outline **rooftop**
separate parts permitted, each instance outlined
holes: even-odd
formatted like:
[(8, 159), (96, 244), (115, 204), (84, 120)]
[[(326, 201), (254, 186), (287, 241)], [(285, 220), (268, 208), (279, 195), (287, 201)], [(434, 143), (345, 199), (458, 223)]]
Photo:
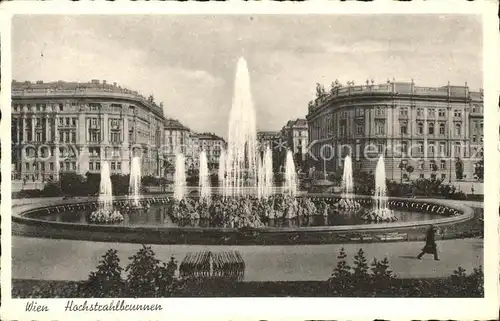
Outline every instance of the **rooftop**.
[(177, 120), (176, 119), (167, 118), (164, 122), (164, 129), (171, 129), (184, 130), (188, 131), (190, 130), (189, 128), (185, 126)]
[(107, 92), (135, 96), (154, 111), (163, 115), (163, 109), (161, 105), (157, 105), (152, 96), (147, 98), (136, 91), (120, 86), (115, 82), (109, 83), (105, 80), (102, 81), (94, 79), (88, 82), (76, 82), (60, 81), (45, 82), (40, 80), (35, 82), (28, 81), (20, 82), (12, 79), (12, 96), (35, 95), (51, 95), (64, 94), (83, 95), (92, 92)]

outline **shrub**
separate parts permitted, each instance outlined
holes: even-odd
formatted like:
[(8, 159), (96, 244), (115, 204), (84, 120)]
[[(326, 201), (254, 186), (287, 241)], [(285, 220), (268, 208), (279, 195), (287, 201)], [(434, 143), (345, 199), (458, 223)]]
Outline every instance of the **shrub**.
[(347, 264), (346, 260), (345, 260), (347, 256), (343, 247), (342, 247), (338, 256), (337, 257), (339, 260), (336, 267), (334, 269), (332, 276), (329, 280), (330, 287), (334, 294), (340, 294), (349, 293), (352, 288), (352, 280), (351, 267)]
[(75, 173), (63, 173), (61, 174), (60, 175), (60, 181), (59, 179), (61, 191), (64, 195), (72, 196), (76, 196), (80, 194), (84, 185), (84, 177)]
[(54, 182), (50, 182), (46, 184), (41, 192), (41, 194), (45, 197), (55, 197), (61, 195), (61, 188), (59, 184), (59, 183)]
[(176, 290), (177, 282), (175, 277), (175, 273), (177, 269), (177, 263), (174, 258), (171, 258), (168, 264), (163, 263), (156, 259), (155, 254), (150, 246), (143, 246), (136, 254), (129, 258), (132, 262), (125, 268), (128, 273), (127, 280), (127, 291), (129, 296), (136, 297), (159, 297), (170, 296)]
[(79, 292), (86, 297), (95, 297), (99, 298), (110, 297), (121, 297), (123, 293), (124, 281), (121, 275), (123, 269), (120, 265), (120, 260), (117, 255), (117, 251), (113, 249), (109, 249), (103, 256), (97, 267), (97, 271), (90, 274), (88, 280), (80, 285)]

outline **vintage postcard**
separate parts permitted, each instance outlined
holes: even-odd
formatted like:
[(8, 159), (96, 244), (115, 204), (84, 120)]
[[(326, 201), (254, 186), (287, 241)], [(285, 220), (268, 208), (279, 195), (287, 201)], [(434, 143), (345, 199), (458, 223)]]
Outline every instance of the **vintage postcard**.
[(313, 1), (309, 3), (130, 4), (9, 4), (0, 6), (1, 28), (2, 266), (2, 320), (105, 320), (129, 318), (140, 320), (251, 319), (492, 319), (498, 316), (499, 116), (499, 52), (497, 7), (493, 1), (481, 3), (454, 2), (436, 3), (344, 4)]

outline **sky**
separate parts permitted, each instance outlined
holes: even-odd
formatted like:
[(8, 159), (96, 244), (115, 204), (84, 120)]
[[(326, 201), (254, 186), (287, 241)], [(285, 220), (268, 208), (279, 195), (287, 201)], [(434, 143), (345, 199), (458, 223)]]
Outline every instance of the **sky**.
[(216, 16), (190, 15), (65, 15), (27, 15), (14, 17), (12, 37), (12, 72), (14, 80), (73, 81), (88, 82), (92, 79), (106, 80), (139, 92), (146, 96), (153, 95), (157, 103), (163, 102), (165, 116), (177, 119), (196, 132), (208, 131), (226, 137), (237, 61), (242, 56), (247, 60), (251, 79), (251, 91), (257, 115), (258, 130), (280, 130), (288, 120), (306, 116), (308, 102), (314, 97), (316, 82), (327, 86), (337, 79), (343, 83), (354, 80), (356, 84), (363, 84), (369, 78), (380, 84), (393, 77), (396, 81), (409, 81), (413, 78), (417, 86), (462, 85), (467, 82), (472, 91), (482, 88), (482, 30), (480, 17), (471, 15), (351, 15), (220, 15)]

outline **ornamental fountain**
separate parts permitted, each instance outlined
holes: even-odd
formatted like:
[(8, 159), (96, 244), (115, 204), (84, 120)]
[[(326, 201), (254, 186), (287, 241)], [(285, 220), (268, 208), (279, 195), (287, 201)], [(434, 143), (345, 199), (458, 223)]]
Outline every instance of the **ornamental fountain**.
[(394, 211), (390, 209), (387, 205), (387, 190), (386, 183), (385, 164), (383, 156), (381, 155), (377, 163), (375, 175), (375, 187), (374, 204), (371, 210), (362, 215), (361, 218), (367, 221), (374, 222), (392, 222), (398, 220), (395, 216)]
[(244, 58), (239, 58), (234, 85), (234, 94), (229, 119), (228, 139), (225, 169), (224, 187), (228, 196), (238, 196), (248, 194), (254, 194), (257, 187), (257, 146), (256, 123), (256, 114), (251, 95), (250, 78), (247, 64)]
[(334, 207), (339, 208), (337, 209), (355, 210), (359, 209), (362, 206), (355, 200), (354, 193), (353, 173), (352, 168), (352, 159), (348, 154), (344, 160), (343, 178), (342, 179), (341, 189), (342, 191), (341, 198), (338, 202), (334, 204)]
[(130, 203), (131, 208), (140, 208), (141, 206), (139, 199), (140, 199), (140, 195), (141, 173), (141, 158), (137, 156), (132, 158), (131, 162), (129, 187)]
[(208, 162), (206, 152), (202, 150), (199, 157), (200, 157), (199, 166), (199, 182), (200, 198), (207, 202), (208, 203), (210, 202), (211, 194), (210, 177), (210, 173), (208, 167)]
[(117, 210), (113, 209), (113, 203), (112, 184), (110, 176), (109, 162), (103, 162), (101, 167), (100, 180), (100, 184), (98, 200), (98, 209), (90, 214), (90, 219), (89, 217), (91, 223), (114, 223), (123, 221), (123, 215)]

